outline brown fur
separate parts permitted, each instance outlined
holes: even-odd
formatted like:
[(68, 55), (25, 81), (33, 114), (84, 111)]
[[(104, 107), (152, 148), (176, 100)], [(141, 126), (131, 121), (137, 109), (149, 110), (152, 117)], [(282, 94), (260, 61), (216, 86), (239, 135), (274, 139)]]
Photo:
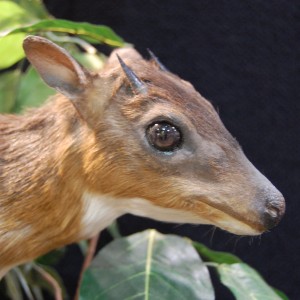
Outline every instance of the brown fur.
[[(69, 99), (60, 94), (50, 99), (46, 105), (20, 116), (0, 115), (0, 268), (29, 260), (54, 248), (76, 241), (81, 238), (83, 209), (82, 196), (85, 191), (101, 195), (109, 195), (119, 199), (139, 198), (148, 200), (157, 207), (172, 208), (192, 214), (233, 232), (241, 232), (245, 230), (235, 228), (234, 220), (246, 225), (250, 234), (258, 234), (266, 229), (264, 217), (269, 193), (276, 196), (276, 201), (281, 203), (281, 216), (284, 210), (284, 203), (281, 195), (247, 160), (235, 139), (228, 133), (211, 104), (195, 91), (191, 84), (168, 72), (162, 72), (151, 62), (145, 61), (133, 50), (118, 50), (121, 56), (147, 86), (147, 95), (135, 94), (113, 53), (102, 73), (92, 75), (80, 69), (72, 59), (55, 45), (40, 43), (38, 38), (27, 39), (27, 55), (34, 63), (44, 79), (52, 85), (52, 77), (48, 77), (49, 65), (63, 69), (60, 82)], [(165, 155), (150, 147), (145, 137), (145, 130), (151, 122), (166, 119), (180, 126), (184, 137), (184, 147), (172, 155)], [(48, 61), (45, 65), (39, 61)]]
[[(0, 198), (0, 244), (1, 254), (0, 267), (4, 260), (6, 264), (11, 264), (17, 259), (25, 261), (57, 247), (76, 240), (80, 226), (80, 201), (82, 185), (82, 179), (71, 175), (82, 173), (81, 165), (73, 162), (81, 159), (81, 154), (77, 144), (78, 138), (84, 138), (80, 123), (82, 123), (72, 105), (69, 101), (60, 96), (53, 100), (48, 105), (22, 116), (0, 116), (1, 149), (0, 176), (1, 191)], [(27, 226), (30, 233), (30, 237), (25, 233)]]

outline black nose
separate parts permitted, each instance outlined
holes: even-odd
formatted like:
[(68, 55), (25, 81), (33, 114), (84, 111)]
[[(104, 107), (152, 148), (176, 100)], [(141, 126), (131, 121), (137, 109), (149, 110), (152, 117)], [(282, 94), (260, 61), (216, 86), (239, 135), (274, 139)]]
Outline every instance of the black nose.
[(268, 195), (268, 199), (266, 203), (264, 215), (264, 225), (266, 229), (270, 229), (274, 227), (279, 223), (283, 216), (285, 212), (285, 201), (282, 195), (278, 192), (278, 193), (272, 195)]

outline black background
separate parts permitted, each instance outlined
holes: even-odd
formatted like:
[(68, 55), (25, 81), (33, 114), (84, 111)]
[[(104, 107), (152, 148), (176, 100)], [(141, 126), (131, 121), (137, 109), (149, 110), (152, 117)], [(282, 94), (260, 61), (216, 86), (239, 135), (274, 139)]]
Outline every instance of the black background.
[[(77, 21), (86, 21), (110, 26), (128, 42), (133, 43), (138, 50), (146, 56), (146, 47), (151, 48), (166, 66), (175, 73), (194, 84), (196, 88), (217, 107), (225, 125), (238, 140), (249, 158), (260, 171), (265, 174), (284, 195), (287, 203), (286, 215), (278, 227), (259, 238), (239, 238), (218, 229), (212, 236), (211, 226), (199, 226), (164, 224), (131, 216), (122, 217), (119, 223), (123, 234), (128, 234), (150, 227), (155, 227), (164, 232), (170, 232), (187, 236), (205, 243), (216, 250), (232, 251), (260, 272), (270, 284), (282, 290), (292, 299), (300, 299), (300, 236), (299, 232), (300, 192), (300, 134), (299, 130), (300, 106), (297, 90), (299, 86), (299, 33), (300, 1), (216, 1), (210, 0), (178, 1), (147, 1), (47, 0), (47, 7), (54, 16)], [(62, 275), (66, 278), (68, 287), (74, 286), (79, 266), (73, 267), (74, 263), (78, 258), (75, 247), (70, 249), (70, 255), (60, 267)], [(227, 291), (218, 287), (217, 299), (233, 299)], [(102, 236), (102, 244), (109, 239), (105, 232)]]

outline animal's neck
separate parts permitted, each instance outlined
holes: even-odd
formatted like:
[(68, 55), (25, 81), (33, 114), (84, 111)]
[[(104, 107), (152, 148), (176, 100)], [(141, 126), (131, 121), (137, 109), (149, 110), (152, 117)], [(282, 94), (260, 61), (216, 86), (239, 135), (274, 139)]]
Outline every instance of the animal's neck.
[(78, 240), (78, 232), (80, 231), (82, 214), (82, 204), (81, 199), (84, 188), (84, 178), (80, 177), (82, 165), (82, 160), (80, 149), (76, 143), (80, 143), (86, 133), (83, 132), (74, 108), (62, 99), (58, 99), (51, 106), (51, 112), (47, 106), (23, 117), (15, 117), (9, 116), (1, 117), (0, 122), (1, 145), (0, 154), (0, 247), (1, 251), (0, 260), (0, 270), (8, 265), (16, 264), (16, 259), (21, 259), (18, 263), (29, 260), (52, 249)]

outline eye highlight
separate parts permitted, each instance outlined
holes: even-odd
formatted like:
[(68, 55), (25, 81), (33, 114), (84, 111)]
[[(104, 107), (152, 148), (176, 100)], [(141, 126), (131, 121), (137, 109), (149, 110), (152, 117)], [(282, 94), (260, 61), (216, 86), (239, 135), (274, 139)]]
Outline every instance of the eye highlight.
[(155, 148), (160, 151), (173, 151), (181, 145), (182, 141), (182, 137), (181, 133), (179, 129), (173, 125), (167, 122), (158, 122), (151, 124), (147, 129), (146, 134), (149, 144)]

